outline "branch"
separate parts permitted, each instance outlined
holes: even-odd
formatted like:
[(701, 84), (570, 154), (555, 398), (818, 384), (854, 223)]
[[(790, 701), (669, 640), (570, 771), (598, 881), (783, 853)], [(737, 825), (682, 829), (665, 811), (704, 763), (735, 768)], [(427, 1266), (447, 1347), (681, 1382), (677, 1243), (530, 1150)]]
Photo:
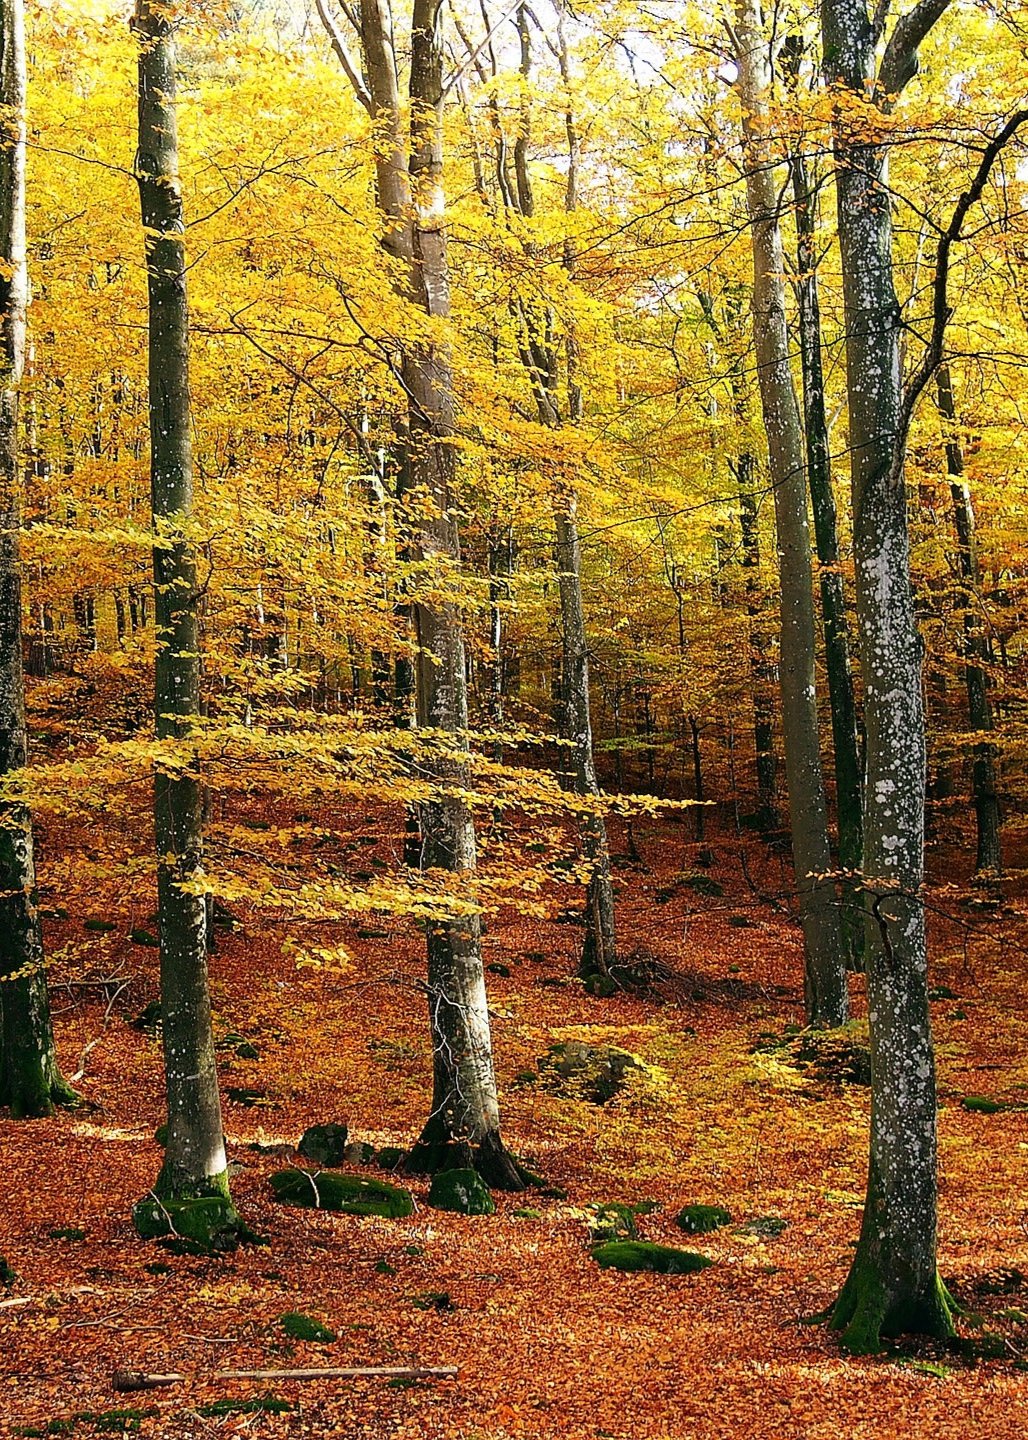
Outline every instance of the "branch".
[(878, 75), (878, 90), (887, 100), (898, 96), (917, 72), (919, 47), (931, 29), (950, 4), (950, 0), (918, 0), (917, 5), (897, 22), (884, 53)]
[(895, 442), (892, 476), (897, 477), (902, 465), (914, 410), (921, 394), (942, 362), (946, 327), (952, 313), (948, 298), (948, 283), (952, 246), (963, 239), (962, 228), (969, 211), (981, 198), (995, 161), (1020, 127), (1028, 121), (1028, 108), (1015, 112), (985, 148), (977, 170), (968, 189), (960, 196), (948, 225), (942, 233), (936, 252), (931, 332), (921, 361), (905, 387)]
[(355, 96), (364, 109), (374, 118), (374, 108), (372, 97), (350, 52), (335, 18), (329, 10), (324, 0), (316, 0), (316, 8), (332, 47), (353, 89)]

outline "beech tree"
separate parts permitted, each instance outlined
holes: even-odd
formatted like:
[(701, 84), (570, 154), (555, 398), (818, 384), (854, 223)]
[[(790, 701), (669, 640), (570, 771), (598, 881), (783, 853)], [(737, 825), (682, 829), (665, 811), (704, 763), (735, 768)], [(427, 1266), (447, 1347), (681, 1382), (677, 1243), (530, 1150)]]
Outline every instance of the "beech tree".
[[(415, 0), (410, 31), (409, 117), (405, 131), (399, 85), (401, 54), (384, 0), (361, 0), (359, 30), (363, 69), (352, 56), (333, 10), (318, 0), (318, 11), (340, 64), (372, 122), (378, 199), (385, 223), (384, 248), (404, 265), (398, 282), (402, 297), (429, 319), (429, 332), (402, 347), (401, 379), (407, 399), (407, 478), (411, 491), (428, 496), (432, 513), (421, 522), (417, 543), (419, 558), (442, 569), (459, 567), (452, 358), (439, 326), (450, 314), (442, 138), (444, 87), (440, 0)], [(433, 1057), (433, 1094), (429, 1118), (408, 1159), (410, 1169), (431, 1171), (473, 1164), (488, 1182), (501, 1188), (524, 1189), (526, 1174), (502, 1143), (478, 915), (456, 914), (427, 924), (427, 989)], [(456, 601), (416, 597), (412, 608), (417, 643), (416, 704), (418, 727), (443, 733), (445, 746), (427, 747), (418, 759), (433, 792), (420, 806), (422, 865), (462, 876), (476, 870), (476, 844), (472, 813), (467, 798), (467, 671), (462, 617)]]
[(193, 508), (192, 418), (189, 385), (189, 319), (186, 286), (185, 226), (178, 162), (174, 17), (167, 5), (137, 0), (132, 25), (138, 44), (138, 145), (136, 165), (145, 247), (148, 297), (148, 395), (156, 648), (154, 676), (156, 734), (168, 746), (154, 776), (162, 1032), (167, 1105), (164, 1161), (152, 1193), (135, 1206), (136, 1225), (144, 1235), (181, 1234), (205, 1247), (231, 1245), (245, 1231), (231, 1203), (212, 1029), (207, 963), (207, 902), (203, 871), (202, 782), (191, 741), (200, 713), (200, 660), (197, 612), (198, 582), (191, 528)]
[[(0, 8), (0, 780), (26, 765), (27, 747), (23, 661), (20, 526), (20, 386), (25, 366), (28, 283), (25, 229), (26, 179), (26, 80), (23, 0), (4, 0)], [(0, 1105), (9, 1106), (14, 1117), (46, 1115), (56, 1105), (75, 1104), (78, 1097), (60, 1076), (55, 1054), (46, 977), (41, 923), (37, 906), (31, 810), (21, 802), (0, 803)]]
[(790, 366), (790, 339), (786, 314), (784, 253), (779, 219), (780, 191), (766, 125), (771, 70), (756, 0), (739, 0), (734, 38), (744, 141), (746, 191), (753, 252), (753, 329), (758, 379), (777, 523), (781, 606), (779, 671), (792, 849), (804, 936), (806, 1011), (810, 1025), (841, 1025), (847, 1016), (847, 992), (839, 912), (832, 883), (827, 808), (821, 762), (815, 680), (815, 628), (802, 423)]

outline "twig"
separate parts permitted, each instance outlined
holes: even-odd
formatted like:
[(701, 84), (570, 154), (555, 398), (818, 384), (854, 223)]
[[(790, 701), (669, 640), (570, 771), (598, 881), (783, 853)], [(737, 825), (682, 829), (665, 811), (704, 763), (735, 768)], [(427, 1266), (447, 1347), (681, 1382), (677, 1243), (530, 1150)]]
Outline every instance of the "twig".
[[(454, 1366), (441, 1367), (366, 1367), (310, 1369), (234, 1370), (222, 1370), (215, 1372), (215, 1379), (232, 1380), (241, 1379), (311, 1381), (326, 1379), (384, 1378), (397, 1379), (445, 1379), (457, 1377), (458, 1368)], [(112, 1378), (112, 1389), (123, 1393), (163, 1387), (185, 1382), (188, 1377), (181, 1373), (156, 1373), (133, 1371), (117, 1371)]]

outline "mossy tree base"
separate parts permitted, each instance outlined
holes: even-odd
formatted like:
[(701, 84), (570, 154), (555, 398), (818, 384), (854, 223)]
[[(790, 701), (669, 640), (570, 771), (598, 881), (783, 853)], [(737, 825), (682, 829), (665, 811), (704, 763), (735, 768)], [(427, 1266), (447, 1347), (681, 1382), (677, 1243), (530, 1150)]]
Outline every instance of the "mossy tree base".
[(430, 1121), (407, 1156), (403, 1168), (406, 1173), (414, 1175), (426, 1174), (433, 1175), (446, 1171), (474, 1169), (490, 1188), (517, 1193), (540, 1183), (540, 1179), (516, 1159), (504, 1145), (497, 1131), (490, 1131), (477, 1143), (452, 1136)]
[(830, 1328), (840, 1332), (840, 1345), (850, 1354), (876, 1354), (883, 1349), (883, 1339), (906, 1335), (919, 1335), (941, 1340), (951, 1339), (955, 1333), (954, 1317), (959, 1309), (936, 1271), (926, 1286), (919, 1292), (900, 1291), (886, 1282), (880, 1265), (867, 1255), (861, 1243), (855, 1258), (849, 1276), (829, 1319)]
[(212, 1177), (208, 1185), (194, 1193), (174, 1196), (162, 1193), (160, 1184), (133, 1207), (132, 1216), (134, 1225), (141, 1238), (158, 1241), (188, 1253), (209, 1255), (230, 1252), (243, 1243), (260, 1243), (259, 1238), (245, 1223), (237, 1212), (230, 1196), (227, 1175)]

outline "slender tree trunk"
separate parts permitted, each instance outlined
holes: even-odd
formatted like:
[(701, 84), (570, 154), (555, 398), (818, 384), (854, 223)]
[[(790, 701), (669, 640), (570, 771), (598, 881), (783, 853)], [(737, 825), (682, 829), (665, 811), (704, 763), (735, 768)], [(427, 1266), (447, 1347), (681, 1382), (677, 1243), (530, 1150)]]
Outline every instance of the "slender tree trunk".
[[(2, 0), (0, 7), (0, 345), (0, 779), (21, 769), (28, 759), (23, 668), (20, 546), (19, 390), (25, 362), (28, 285), (25, 240), (25, 195), (26, 83), (23, 0)], [(61, 1078), (56, 1063), (48, 997), (41, 926), (36, 902), (32, 816), (26, 804), (0, 803), (0, 1106), (8, 1106), (15, 1118), (50, 1114), (55, 1104), (75, 1104), (77, 1097)]]
[[(136, 166), (145, 239), (149, 312), (149, 416), (151, 455), (151, 500), (154, 528), (164, 541), (153, 550), (155, 622), (158, 642), (155, 658), (155, 708), (158, 739), (188, 742), (201, 710), (196, 568), (189, 530), (193, 505), (190, 398), (188, 375), (189, 330), (182, 198), (178, 174), (176, 115), (176, 70), (173, 24), (166, 5), (137, 0), (133, 25), (138, 44), (138, 146)], [(219, 1197), (228, 1202), (229, 1188), (211, 1022), (206, 949), (206, 905), (203, 890), (201, 779), (196, 761), (170, 769), (156, 768), (154, 790), (163, 1042), (168, 1114), (165, 1159), (153, 1192), (163, 1202)], [(229, 1230), (234, 1214), (226, 1204), (222, 1227)]]
[[(982, 585), (976, 545), (974, 509), (964, 471), (964, 457), (956, 427), (956, 412), (950, 367), (942, 365), (936, 375), (937, 404), (946, 428), (945, 448), (957, 539), (961, 583), (960, 600), (963, 610), (965, 672), (970, 728), (977, 733), (988, 733), (994, 729), (987, 674), (988, 648), (976, 602)], [(977, 832), (976, 873), (999, 874), (1002, 868), (1000, 836), (1000, 810), (996, 787), (994, 747), (986, 741), (973, 746), (971, 785)]]
[(753, 686), (754, 745), (758, 800), (758, 818), (761, 829), (775, 829), (779, 825), (777, 763), (774, 745), (774, 720), (772, 700), (775, 667), (768, 654), (769, 640), (761, 618), (764, 606), (760, 572), (760, 542), (758, 509), (754, 489), (754, 457), (746, 451), (738, 456), (735, 468), (739, 496), (742, 567), (745, 573), (746, 608), (750, 623), (750, 664)]
[(790, 347), (785, 304), (784, 258), (778, 213), (779, 195), (772, 155), (765, 137), (770, 70), (755, 0), (739, 0), (737, 38), (738, 83), (743, 112), (747, 199), (753, 250), (753, 325), (761, 403), (768, 445), (778, 536), (781, 595), (780, 685), (793, 857), (804, 937), (807, 1023), (835, 1027), (847, 1019), (847, 991), (839, 912), (832, 882), (826, 804), (820, 754), (815, 682), (815, 627), (802, 427), (790, 366)]
[[(859, 872), (862, 861), (862, 773), (850, 652), (850, 639), (839, 546), (824, 387), (818, 277), (816, 193), (810, 183), (806, 157), (799, 148), (790, 159), (797, 238), (797, 274), (796, 289), (803, 392), (807, 470), (819, 571), (823, 634), (834, 752), (840, 866), (846, 871)], [(863, 926), (859, 914), (859, 897), (854, 883), (844, 880), (841, 888), (844, 902), (843, 929), (850, 963), (862, 969)], [(802, 42), (791, 47), (794, 82), (798, 72)]]
[[(832, 1320), (850, 1351), (875, 1351), (882, 1336), (909, 1331), (944, 1336), (953, 1332), (949, 1303), (937, 1271), (937, 1164), (935, 1067), (929, 1015), (923, 881), (925, 739), (921, 684), (922, 641), (917, 631), (910, 578), (908, 520), (902, 464), (896, 464), (901, 414), (900, 312), (894, 287), (891, 220), (885, 147), (875, 139), (876, 116), (867, 95), (874, 93), (877, 34), (861, 0), (822, 0), (824, 60), (830, 79), (852, 91), (835, 115), (838, 220), (844, 297), (858, 622), (867, 732), (863, 862), (867, 915), (865, 955), (872, 1064), (871, 1136), (867, 1194), (862, 1229), (848, 1280), (834, 1309)], [(884, 56), (879, 91), (894, 95), (916, 67), (916, 45), (947, 0), (923, 0), (897, 24)]]

